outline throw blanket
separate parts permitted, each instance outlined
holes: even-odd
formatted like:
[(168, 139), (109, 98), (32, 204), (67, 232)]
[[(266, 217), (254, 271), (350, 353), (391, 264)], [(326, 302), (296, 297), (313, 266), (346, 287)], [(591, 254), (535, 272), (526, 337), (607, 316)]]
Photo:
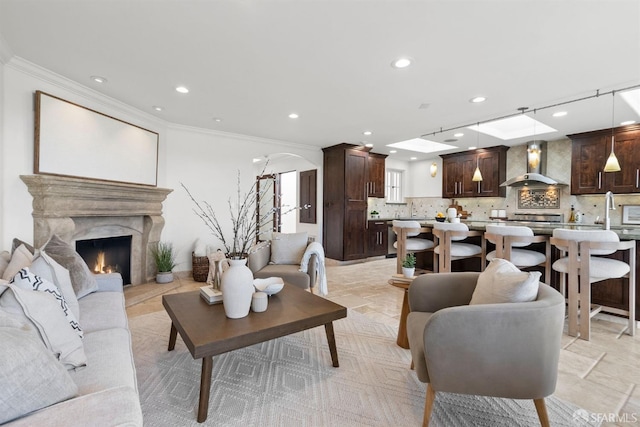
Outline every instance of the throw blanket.
[(317, 255), (317, 263), (318, 285), (319, 293), (324, 296), (328, 294), (328, 289), (325, 268), (325, 259), (323, 247), (319, 242), (312, 242), (307, 247), (303, 255), (300, 265), (300, 271), (307, 273), (309, 260), (312, 254)]

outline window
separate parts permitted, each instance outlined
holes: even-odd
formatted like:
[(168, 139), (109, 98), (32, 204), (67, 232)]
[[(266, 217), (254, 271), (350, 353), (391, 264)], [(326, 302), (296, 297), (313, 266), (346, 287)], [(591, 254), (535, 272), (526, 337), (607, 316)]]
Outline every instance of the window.
[(404, 171), (400, 170), (391, 169), (387, 169), (386, 174), (386, 192), (387, 198), (386, 202), (391, 203), (403, 203), (403, 194), (402, 187)]

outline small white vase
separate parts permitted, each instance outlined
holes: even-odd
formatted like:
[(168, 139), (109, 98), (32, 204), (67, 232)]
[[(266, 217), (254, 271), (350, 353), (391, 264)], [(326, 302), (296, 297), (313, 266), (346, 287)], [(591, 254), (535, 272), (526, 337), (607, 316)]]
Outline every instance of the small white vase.
[(221, 282), (221, 288), (224, 308), (226, 316), (233, 319), (237, 319), (247, 316), (251, 307), (252, 297), (255, 290), (253, 284), (253, 273), (246, 265), (248, 259), (242, 259), (234, 260), (229, 260), (230, 266), (222, 275)]
[(406, 278), (414, 278), (415, 268), (412, 268), (402, 267), (403, 276)]

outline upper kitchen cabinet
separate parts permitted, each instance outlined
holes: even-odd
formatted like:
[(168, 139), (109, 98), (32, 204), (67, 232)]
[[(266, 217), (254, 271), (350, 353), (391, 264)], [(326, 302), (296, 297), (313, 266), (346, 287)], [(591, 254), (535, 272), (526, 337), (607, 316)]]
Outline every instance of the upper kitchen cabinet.
[[(386, 156), (369, 153), (362, 147), (349, 144), (339, 144), (331, 147), (323, 148), (324, 155), (323, 194), (323, 241), (326, 257), (341, 260), (352, 260), (367, 258), (367, 210), (368, 206), (367, 199), (377, 193), (384, 197), (384, 160)], [(381, 173), (382, 181), (377, 180), (377, 176), (372, 176), (372, 171), (376, 175)], [(382, 166), (382, 173), (378, 170)]]
[[(442, 198), (474, 197), (506, 197), (506, 188), (499, 185), (506, 180), (506, 153), (509, 147), (503, 146), (479, 149), (472, 152), (466, 152), (441, 155), (443, 162)], [(483, 180), (479, 182), (472, 181), (473, 174), (477, 166), (480, 170)]]
[(614, 149), (621, 168), (620, 172), (604, 172), (604, 166), (611, 151), (611, 129), (568, 135), (572, 142), (571, 177), (571, 193), (575, 195), (588, 194), (603, 194), (608, 191), (615, 193), (640, 193), (640, 125), (634, 125), (616, 128), (612, 131), (615, 137)]

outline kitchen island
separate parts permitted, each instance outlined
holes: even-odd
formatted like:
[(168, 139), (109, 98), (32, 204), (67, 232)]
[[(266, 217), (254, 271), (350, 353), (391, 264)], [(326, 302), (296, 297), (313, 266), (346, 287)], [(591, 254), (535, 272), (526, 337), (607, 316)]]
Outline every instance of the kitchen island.
[[(463, 220), (468, 226), (470, 230), (484, 232), (487, 224), (503, 224), (507, 226), (523, 225), (531, 228), (536, 235), (552, 235), (554, 229), (559, 228), (582, 230), (592, 230), (603, 229), (602, 225), (581, 223), (542, 223), (511, 221), (478, 220)], [(594, 284), (592, 288), (592, 303), (617, 308), (624, 310), (628, 305), (628, 288), (626, 284), (627, 279), (611, 279)], [(619, 236), (621, 241), (636, 241), (636, 277), (640, 277), (640, 227), (621, 225), (623, 226), (611, 226), (611, 230)], [(417, 219), (420, 223), (421, 227), (420, 231), (426, 235), (430, 234), (435, 220)], [(552, 271), (550, 285), (559, 290), (560, 278), (560, 273)], [(463, 263), (457, 266), (459, 270), (478, 270), (477, 266)], [(400, 240), (398, 246), (398, 257), (400, 261), (405, 254), (404, 245)], [(560, 251), (553, 247), (551, 264), (560, 257)], [(610, 256), (628, 263), (628, 259), (619, 252)], [(640, 297), (636, 301), (636, 320), (640, 320)], [(640, 279), (636, 284), (636, 295), (640, 295)], [(492, 244), (486, 242), (486, 252), (493, 250)], [(398, 234), (398, 239), (406, 238), (402, 234)]]

